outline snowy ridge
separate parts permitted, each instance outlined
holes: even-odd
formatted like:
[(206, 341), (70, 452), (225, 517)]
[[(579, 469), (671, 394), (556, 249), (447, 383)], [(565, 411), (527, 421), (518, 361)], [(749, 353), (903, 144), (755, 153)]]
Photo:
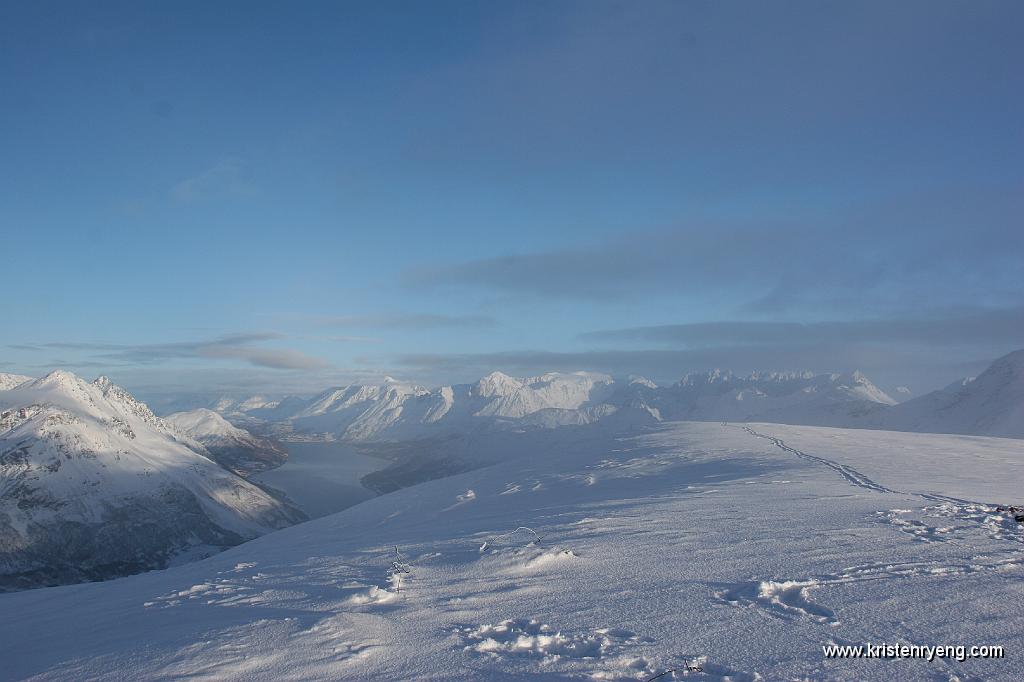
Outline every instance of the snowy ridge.
[(177, 556), (208, 554), (302, 519), (302, 515), (207, 458), (204, 447), (154, 415), (149, 408), (103, 377), (90, 384), (69, 372), (59, 370), (0, 394), (0, 586), (18, 587), (92, 580), (165, 566)]
[(958, 381), (945, 388), (907, 401), (895, 407), (881, 423), (881, 427), (895, 430), (984, 435), (1017, 438), (1024, 438), (1024, 349), (1009, 354), (993, 362), (989, 368), (975, 378)]
[(264, 398), (224, 399), (215, 410), (247, 425), (258, 422), (285, 425), (281, 433), (363, 442), (384, 440), (395, 441), (515, 428), (549, 428), (603, 422), (612, 427), (678, 420), (715, 421), (754, 421), (839, 427), (956, 433), (1024, 438), (1024, 389), (1020, 389), (1021, 350), (994, 362), (980, 385), (973, 379), (960, 380), (942, 390), (899, 402), (877, 387), (863, 373), (755, 372), (743, 377), (722, 369), (684, 375), (677, 383), (660, 386), (641, 376), (618, 381), (602, 374), (584, 372), (547, 374), (521, 378), (495, 371), (474, 383), (430, 388), (389, 379), (377, 385), (353, 385), (329, 389), (310, 399), (292, 396), (277, 401)]
[(641, 376), (618, 382), (607, 375), (586, 372), (550, 373), (534, 377), (519, 378), (495, 371), (476, 382), (432, 389), (390, 380), (378, 385), (356, 385), (329, 389), (311, 399), (285, 398), (272, 408), (249, 410), (245, 417), (288, 424), (290, 431), (353, 441), (402, 440), (515, 428), (547, 428), (603, 422), (612, 427), (647, 424), (665, 420), (762, 420), (842, 426), (859, 415), (871, 413), (896, 403), (861, 374), (763, 373), (741, 378), (717, 369), (709, 373), (688, 375), (676, 384), (661, 387)]
[(218, 413), (203, 407), (192, 411), (175, 413), (165, 417), (165, 421), (180, 433), (200, 443), (214, 460), (238, 474), (245, 476), (279, 466), (287, 460), (287, 451), (279, 444), (268, 439), (258, 437), (246, 430), (233, 425)]
[(32, 377), (22, 375), (6, 373), (0, 373), (0, 391), (9, 390), (23, 383), (34, 380)]

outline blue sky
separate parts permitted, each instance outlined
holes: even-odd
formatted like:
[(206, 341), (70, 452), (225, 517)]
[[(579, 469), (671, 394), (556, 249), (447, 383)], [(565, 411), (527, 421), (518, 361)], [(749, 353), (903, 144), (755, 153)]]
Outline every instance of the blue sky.
[(720, 3), (706, 2), (330, 3), (26, 3), (8, 8), (0, 32), (0, 218), (6, 278), (0, 333), (0, 369), (35, 374), (59, 365), (90, 375), (105, 373), (135, 389), (303, 391), (386, 373), (428, 383), (467, 380), (496, 368), (519, 374), (555, 369), (643, 373), (664, 381), (704, 368), (864, 370), (888, 388), (904, 382), (919, 392), (976, 371), (994, 356), (1024, 346), (1024, 154), (1024, 44), (1018, 39), (1024, 6), (1011, 2)]

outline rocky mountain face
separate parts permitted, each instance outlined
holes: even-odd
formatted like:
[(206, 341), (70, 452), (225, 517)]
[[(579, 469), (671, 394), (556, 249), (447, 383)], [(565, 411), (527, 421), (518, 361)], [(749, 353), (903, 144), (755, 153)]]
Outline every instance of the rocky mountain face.
[(69, 372), (55, 371), (41, 378), (0, 392), (0, 589), (13, 589), (103, 579), (166, 566), (180, 560), (201, 557), (304, 519), (303, 514), (210, 460), (203, 445), (155, 415), (148, 407), (105, 378), (89, 383)]

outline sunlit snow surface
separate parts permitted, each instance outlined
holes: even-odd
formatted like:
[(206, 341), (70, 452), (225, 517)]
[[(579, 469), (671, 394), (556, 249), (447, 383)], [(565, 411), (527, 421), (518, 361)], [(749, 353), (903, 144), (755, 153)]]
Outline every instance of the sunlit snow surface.
[[(994, 512), (994, 504), (1019, 503), (1024, 472), (1024, 442), (1013, 440), (755, 424), (667, 423), (617, 438), (556, 431), (524, 436), (523, 455), (505, 463), (381, 496), (331, 516), (268, 535), (197, 563), (109, 582), (0, 595), (0, 677), (51, 679), (436, 679), (554, 679), (643, 680), (675, 668), (661, 679), (1012, 680), (1024, 671), (1024, 531), (1015, 522)], [(823, 660), (822, 644), (1002, 644), (1008, 653), (1002, 660)]]

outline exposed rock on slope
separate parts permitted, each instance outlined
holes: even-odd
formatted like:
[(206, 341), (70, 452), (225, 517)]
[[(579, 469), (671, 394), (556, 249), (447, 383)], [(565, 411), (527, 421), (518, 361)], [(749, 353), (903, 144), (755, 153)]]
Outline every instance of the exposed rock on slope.
[(303, 515), (204, 456), (203, 446), (179, 432), (122, 389), (103, 377), (90, 384), (69, 372), (55, 371), (37, 380), (0, 393), (0, 588), (12, 589), (102, 579), (166, 566), (178, 558), (203, 556), (303, 519)]
[(182, 433), (196, 440), (203, 445), (215, 461), (242, 476), (246, 476), (282, 465), (287, 459), (287, 452), (283, 446), (271, 440), (258, 437), (246, 430), (233, 425), (216, 412), (203, 408), (187, 412), (180, 412), (169, 415), (164, 419)]

